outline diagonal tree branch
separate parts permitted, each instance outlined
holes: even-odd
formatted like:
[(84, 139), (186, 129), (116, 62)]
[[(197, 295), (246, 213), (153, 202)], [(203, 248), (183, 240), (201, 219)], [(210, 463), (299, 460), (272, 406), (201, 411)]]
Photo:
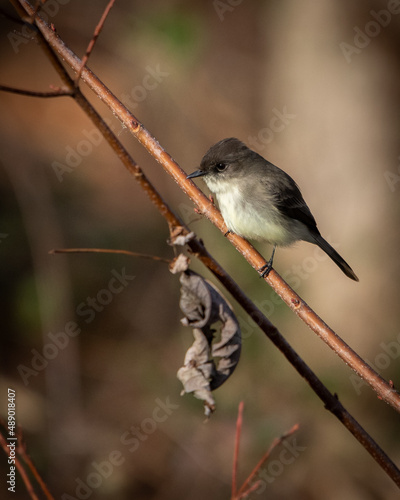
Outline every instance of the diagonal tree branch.
[(24, 461), (39, 485), (47, 500), (54, 500), (54, 498), (50, 492), (46, 484), (40, 475), (36, 467), (30, 457), (27, 451), (23, 436), (22, 428), (20, 426), (17, 431), (18, 445), (18, 454)]

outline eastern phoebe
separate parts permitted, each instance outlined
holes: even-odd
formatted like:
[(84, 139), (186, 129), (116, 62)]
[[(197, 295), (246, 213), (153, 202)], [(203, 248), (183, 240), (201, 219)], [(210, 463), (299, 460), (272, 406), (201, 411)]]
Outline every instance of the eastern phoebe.
[(265, 277), (271, 269), (276, 246), (287, 246), (299, 240), (305, 241), (318, 245), (338, 266), (349, 278), (358, 282), (358, 278), (351, 268), (329, 243), (320, 234), (315, 220), (303, 198), (298, 186), (290, 176), (255, 152), (236, 138), (228, 138), (220, 141), (211, 147), (201, 161), (200, 169), (187, 176), (193, 178), (203, 176), (208, 188), (216, 195), (221, 212), (229, 231), (237, 234), (245, 238), (268, 242), (273, 245), (272, 255), (268, 263), (260, 269)]

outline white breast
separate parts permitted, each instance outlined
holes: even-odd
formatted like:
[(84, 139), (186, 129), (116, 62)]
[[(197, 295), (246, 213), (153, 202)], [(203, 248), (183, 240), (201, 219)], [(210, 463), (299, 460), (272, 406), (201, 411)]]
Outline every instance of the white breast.
[(287, 246), (300, 239), (302, 239), (300, 235), (302, 231), (302, 224), (282, 216), (279, 211), (267, 203), (263, 204), (262, 209), (251, 200), (247, 200), (242, 196), (240, 186), (229, 182), (229, 189), (223, 184), (218, 182), (216, 186), (214, 182), (208, 182), (208, 187), (216, 194), (219, 206), (225, 222), (228, 228), (233, 232), (248, 239), (264, 241), (281, 246)]

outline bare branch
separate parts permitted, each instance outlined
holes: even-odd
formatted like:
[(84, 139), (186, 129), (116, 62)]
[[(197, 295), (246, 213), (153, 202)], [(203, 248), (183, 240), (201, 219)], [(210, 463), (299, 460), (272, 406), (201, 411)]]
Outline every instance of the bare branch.
[(263, 465), (268, 459), (274, 449), (286, 439), (292, 435), (299, 429), (299, 425), (295, 424), (291, 429), (281, 436), (274, 439), (270, 446), (256, 466), (254, 468), (241, 487), (237, 495), (238, 499), (242, 498), (248, 493), (249, 493), (251, 488), (250, 483), (255, 476)]
[(34, 97), (48, 98), (66, 96), (72, 96), (73, 92), (68, 89), (63, 89), (61, 88), (46, 92), (34, 91), (27, 90), (23, 89), (19, 89), (2, 85), (0, 85), (0, 91), (3, 91), (23, 95)]
[(237, 421), (236, 426), (235, 444), (234, 453), (233, 463), (232, 482), (232, 499), (237, 495), (237, 474), (238, 464), (239, 448), (241, 432), (243, 420), (243, 414), (244, 404), (242, 400), (239, 404)]
[(87, 248), (69, 248), (67, 249), (53, 249), (49, 251), (49, 254), (74, 253), (105, 253), (122, 254), (151, 260), (164, 262), (170, 264), (172, 260), (153, 255), (151, 255), (130, 251), (126, 250), (114, 249)]
[(106, 19), (110, 11), (114, 4), (115, 0), (110, 0), (104, 11), (104, 12), (98, 24), (95, 29), (92, 39), (90, 41), (85, 54), (82, 59), (81, 66), (79, 69), (75, 79), (75, 85), (78, 86), (82, 71), (85, 66), (90, 55), (93, 49), (98, 37), (100, 34), (104, 25)]

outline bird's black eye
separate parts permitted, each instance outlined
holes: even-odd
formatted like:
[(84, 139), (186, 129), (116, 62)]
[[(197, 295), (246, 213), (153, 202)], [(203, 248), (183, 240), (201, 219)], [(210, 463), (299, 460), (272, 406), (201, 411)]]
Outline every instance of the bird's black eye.
[(227, 165), (223, 163), (217, 163), (216, 166), (217, 171), (220, 172), (224, 171), (227, 167)]

